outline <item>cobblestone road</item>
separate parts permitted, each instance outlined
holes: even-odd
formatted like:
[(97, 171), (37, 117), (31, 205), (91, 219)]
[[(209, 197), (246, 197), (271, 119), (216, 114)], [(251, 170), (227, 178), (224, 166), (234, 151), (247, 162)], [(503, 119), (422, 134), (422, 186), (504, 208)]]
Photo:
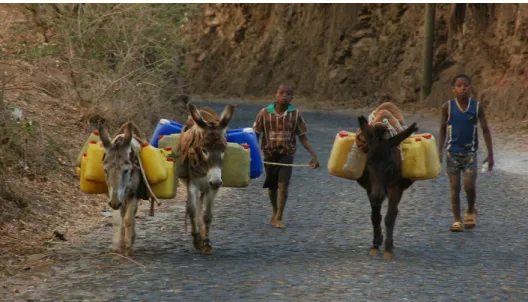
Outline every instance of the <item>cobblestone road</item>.
[[(263, 179), (257, 179), (246, 189), (222, 189), (215, 205), (211, 239), (215, 249), (213, 255), (207, 256), (191, 251), (191, 237), (184, 230), (183, 202), (179, 201), (166, 201), (153, 217), (145, 216), (147, 204), (142, 206), (134, 259), (137, 263), (105, 253), (111, 239), (111, 227), (107, 225), (96, 230), (81, 244), (54, 252), (61, 260), (48, 267), (35, 267), (7, 280), (0, 294), (0, 298), (9, 301), (43, 300), (132, 301), (171, 301), (186, 299), (190, 301), (246, 300), (397, 301), (405, 300), (434, 301), (470, 300), (485, 301), (526, 301), (528, 290), (526, 263), (528, 259), (526, 184), (522, 176), (499, 171), (479, 175), (477, 205), (480, 214), (478, 228), (462, 233), (450, 233), (448, 228), (452, 222), (447, 178), (443, 175), (434, 180), (416, 182), (403, 196), (395, 229), (395, 259), (390, 262), (368, 256), (372, 235), (369, 204), (365, 192), (354, 182), (330, 176), (325, 168), (335, 135), (341, 129), (356, 129), (357, 117), (319, 112), (305, 112), (304, 116), (309, 126), (309, 137), (319, 156), (323, 169), (295, 168), (285, 216), (287, 229), (279, 230), (268, 225), (270, 206), (262, 186)], [(259, 106), (239, 105), (231, 127), (241, 127), (251, 125)], [(301, 147), (295, 163), (306, 163), (310, 158)], [(20, 292), (16, 295), (6, 293), (15, 287)], [(421, 126), (420, 131), (438, 131)], [(214, 104), (214, 108), (221, 110), (224, 105)]]

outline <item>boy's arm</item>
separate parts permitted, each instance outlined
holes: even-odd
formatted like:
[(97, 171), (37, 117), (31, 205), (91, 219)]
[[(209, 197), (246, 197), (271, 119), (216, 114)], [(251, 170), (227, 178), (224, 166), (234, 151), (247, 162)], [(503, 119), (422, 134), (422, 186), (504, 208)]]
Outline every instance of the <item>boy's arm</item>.
[(306, 136), (307, 131), (307, 127), (304, 121), (304, 120), (300, 114), (298, 114), (297, 119), (297, 126), (294, 132), (298, 135), (299, 139), (299, 140), (306, 150), (311, 156), (310, 166), (313, 168), (317, 168), (320, 167), (316, 154), (313, 150), (309, 142), (307, 135)]
[(446, 137), (447, 127), (449, 104), (448, 102), (445, 102), (441, 110), (440, 129), (439, 133), (438, 148), (439, 159), (441, 163), (443, 159), (443, 154), (445, 141)]
[(487, 157), (484, 161), (485, 164), (487, 162), (489, 166), (488, 169), (490, 171), (492, 170), (494, 163), (494, 158), (493, 151), (491, 134), (482, 104), (479, 104), (478, 115), (480, 124), (481, 124), (483, 135), (487, 148)]

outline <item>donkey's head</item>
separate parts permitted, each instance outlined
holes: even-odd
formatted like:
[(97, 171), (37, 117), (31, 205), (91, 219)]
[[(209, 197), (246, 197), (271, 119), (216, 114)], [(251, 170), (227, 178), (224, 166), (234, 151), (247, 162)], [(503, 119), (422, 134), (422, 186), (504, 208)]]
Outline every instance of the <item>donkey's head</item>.
[(386, 191), (391, 180), (399, 178), (401, 174), (401, 161), (400, 152), (396, 147), (413, 133), (418, 130), (415, 123), (395, 136), (391, 137), (389, 130), (383, 123), (376, 123), (371, 126), (363, 115), (358, 118), (360, 128), (368, 148), (366, 169), (368, 169), (369, 179), (371, 184), (370, 199), (378, 202), (382, 202), (386, 196)]
[(192, 104), (187, 105), (190, 115), (196, 126), (197, 136), (197, 140), (194, 149), (199, 161), (199, 165), (207, 171), (207, 181), (211, 188), (217, 190), (222, 184), (222, 165), (224, 154), (227, 148), (226, 131), (229, 122), (234, 115), (235, 105), (230, 104), (226, 106), (219, 119), (213, 119), (209, 118), (205, 121), (196, 106)]
[(109, 137), (106, 127), (100, 124), (99, 129), (100, 137), (104, 147), (105, 151), (103, 162), (103, 166), (105, 173), (106, 181), (109, 192), (109, 206), (115, 210), (119, 209), (127, 196), (125, 195), (131, 193), (126, 190), (130, 187), (131, 177), (134, 172), (133, 160), (134, 156), (131, 146), (132, 142), (134, 125), (129, 123), (123, 127), (125, 127), (124, 134), (118, 136), (112, 141)]

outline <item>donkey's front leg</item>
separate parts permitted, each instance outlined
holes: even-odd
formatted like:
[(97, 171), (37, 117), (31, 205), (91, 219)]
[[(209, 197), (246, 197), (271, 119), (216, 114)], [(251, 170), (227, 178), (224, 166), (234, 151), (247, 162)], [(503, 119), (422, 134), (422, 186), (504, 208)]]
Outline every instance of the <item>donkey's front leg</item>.
[(189, 179), (187, 185), (187, 192), (188, 194), (186, 208), (186, 212), (190, 219), (191, 223), (191, 234), (193, 237), (193, 244), (194, 250), (198, 251), (202, 249), (202, 239), (198, 228), (196, 216), (198, 207), (197, 207), (199, 195), (200, 194), (199, 189), (194, 183), (193, 180)]
[(122, 239), (122, 225), (124, 213), (124, 209), (122, 206), (120, 209), (116, 210), (112, 209), (112, 222), (113, 234), (112, 243), (110, 247), (110, 250), (115, 253), (121, 253)]
[(212, 211), (215, 198), (217, 194), (218, 190), (214, 190), (210, 189), (204, 196), (203, 205), (204, 209), (203, 214), (203, 222), (202, 237), (203, 239), (202, 250), (204, 254), (211, 254), (213, 249), (210, 242), (209, 236), (210, 228), (213, 216)]
[(383, 236), (381, 228), (381, 222), (382, 218), (381, 211), (381, 204), (379, 204), (371, 202), (371, 221), (372, 223), (374, 236), (373, 237), (373, 245), (371, 249), (370, 250), (370, 254), (373, 256), (377, 256), (379, 253), (379, 248), (381, 244), (383, 241)]
[(399, 188), (389, 188), (389, 201), (387, 213), (386, 218), (385, 216), (386, 236), (384, 257), (387, 261), (393, 258), (393, 234), (395, 223), (398, 213), (398, 206), (402, 196), (403, 191)]
[(137, 204), (137, 199), (133, 198), (125, 202), (125, 207), (126, 205), (124, 220), (123, 222), (124, 226), (124, 235), (123, 254), (126, 256), (130, 256), (132, 253), (132, 246), (135, 240), (136, 235), (135, 230), (135, 216)]

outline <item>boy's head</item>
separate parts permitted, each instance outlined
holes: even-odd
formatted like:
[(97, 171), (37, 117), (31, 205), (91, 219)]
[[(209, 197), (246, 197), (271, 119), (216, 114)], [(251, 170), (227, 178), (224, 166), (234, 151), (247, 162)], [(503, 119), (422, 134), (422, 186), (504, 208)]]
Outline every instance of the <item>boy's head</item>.
[(459, 74), (454, 77), (452, 81), (452, 90), (455, 94), (458, 99), (462, 98), (463, 99), (468, 98), (471, 92), (471, 81), (470, 77), (464, 74)]
[(276, 92), (275, 97), (276, 102), (280, 105), (284, 105), (288, 104), (292, 101), (293, 97), (293, 89), (291, 86), (287, 85), (280, 85)]

